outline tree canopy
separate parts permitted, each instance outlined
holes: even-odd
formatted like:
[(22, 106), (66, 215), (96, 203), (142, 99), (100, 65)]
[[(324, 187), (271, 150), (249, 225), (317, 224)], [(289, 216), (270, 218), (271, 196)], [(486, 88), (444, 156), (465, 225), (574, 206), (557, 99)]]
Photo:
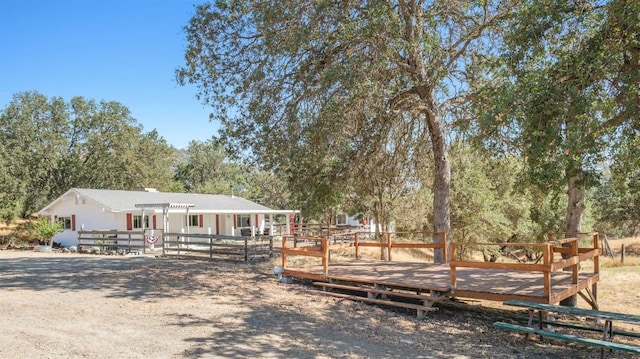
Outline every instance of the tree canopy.
[(6, 164), (1, 184), (0, 211), (5, 222), (16, 217), (23, 217), (41, 209), (49, 201), (73, 187), (116, 189), (132, 189), (155, 186), (161, 189), (168, 187), (172, 175), (173, 151), (155, 131), (145, 133), (126, 107), (116, 102), (86, 100), (81, 97), (74, 97), (68, 103), (58, 97), (49, 98), (37, 92), (16, 93), (11, 103), (0, 112), (0, 162)]
[[(267, 168), (288, 173), (291, 185), (310, 178), (298, 176), (301, 170), (316, 174), (312, 178), (317, 181), (313, 199), (327, 208), (340, 199), (333, 187), (348, 186), (343, 179), (356, 177), (348, 155), (378, 153), (386, 140), (375, 130), (386, 126), (409, 126), (408, 132), (415, 139), (407, 150), (411, 154), (433, 153), (433, 230), (448, 232), (450, 224), (450, 166), (447, 151), (446, 128), (452, 124), (454, 107), (465, 103), (465, 96), (475, 78), (475, 60), (491, 50), (491, 33), (510, 13), (513, 2), (502, 0), (477, 3), (465, 1), (376, 1), (335, 3), (330, 1), (277, 2), (240, 0), (218, 1), (199, 5), (186, 30), (187, 38), (186, 65), (176, 72), (179, 82), (196, 84), (200, 90), (200, 99), (214, 107), (213, 117), (223, 124), (225, 138), (238, 150), (249, 150)], [(402, 167), (411, 168), (418, 162), (406, 155)], [(374, 132), (363, 132), (372, 127)]]

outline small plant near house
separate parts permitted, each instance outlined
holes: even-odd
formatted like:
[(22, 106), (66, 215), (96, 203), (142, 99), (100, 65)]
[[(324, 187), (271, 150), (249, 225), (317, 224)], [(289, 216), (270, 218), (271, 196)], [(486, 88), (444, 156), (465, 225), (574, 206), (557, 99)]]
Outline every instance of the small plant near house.
[(32, 228), (36, 235), (37, 235), (41, 245), (48, 245), (50, 248), (52, 245), (53, 237), (58, 233), (62, 232), (64, 228), (64, 223), (56, 221), (52, 223), (49, 218), (41, 218), (34, 222), (32, 222)]

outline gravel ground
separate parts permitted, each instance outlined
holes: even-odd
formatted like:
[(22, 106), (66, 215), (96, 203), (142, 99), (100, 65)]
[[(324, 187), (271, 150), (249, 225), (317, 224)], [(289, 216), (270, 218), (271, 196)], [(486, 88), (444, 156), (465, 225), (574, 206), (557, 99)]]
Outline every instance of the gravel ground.
[[(463, 303), (455, 301), (441, 303), (439, 311), (428, 313), (425, 319), (417, 320), (413, 311), (380, 307), (319, 295), (316, 289), (301, 283), (283, 284), (273, 277), (273, 266), (269, 263), (255, 264), (170, 258), (87, 255), (1, 250), (0, 258), (0, 358), (592, 358), (599, 357), (599, 350), (576, 345), (532, 339), (525, 341), (522, 336), (492, 329), (493, 321), (514, 319), (516, 311), (482, 306), (480, 302)], [(632, 358), (624, 353), (608, 353), (608, 358)]]

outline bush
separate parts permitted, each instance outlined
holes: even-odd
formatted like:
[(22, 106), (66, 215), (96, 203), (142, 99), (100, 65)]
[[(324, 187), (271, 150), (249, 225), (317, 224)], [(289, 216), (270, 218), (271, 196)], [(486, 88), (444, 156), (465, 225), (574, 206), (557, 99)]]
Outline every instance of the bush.
[(38, 237), (49, 245), (51, 246), (53, 237), (58, 233), (62, 232), (64, 228), (64, 224), (61, 222), (56, 222), (52, 223), (49, 218), (43, 217), (32, 223), (33, 230)]

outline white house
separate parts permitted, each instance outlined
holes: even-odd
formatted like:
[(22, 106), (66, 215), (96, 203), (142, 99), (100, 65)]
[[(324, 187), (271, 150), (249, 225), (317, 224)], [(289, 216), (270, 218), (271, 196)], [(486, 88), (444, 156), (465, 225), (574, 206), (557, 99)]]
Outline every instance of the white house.
[(76, 245), (78, 241), (78, 230), (162, 230), (166, 232), (214, 234), (219, 235), (239, 235), (243, 232), (263, 233), (268, 230), (273, 231), (272, 224), (276, 215), (285, 215), (285, 226), (280, 230), (288, 233), (292, 225), (294, 214), (298, 211), (288, 210), (274, 210), (243, 198), (235, 196), (186, 193), (169, 193), (148, 189), (137, 191), (86, 189), (72, 188), (38, 212), (39, 216), (50, 216), (52, 221), (60, 221), (64, 223), (64, 231), (54, 236), (54, 241), (66, 246)]

